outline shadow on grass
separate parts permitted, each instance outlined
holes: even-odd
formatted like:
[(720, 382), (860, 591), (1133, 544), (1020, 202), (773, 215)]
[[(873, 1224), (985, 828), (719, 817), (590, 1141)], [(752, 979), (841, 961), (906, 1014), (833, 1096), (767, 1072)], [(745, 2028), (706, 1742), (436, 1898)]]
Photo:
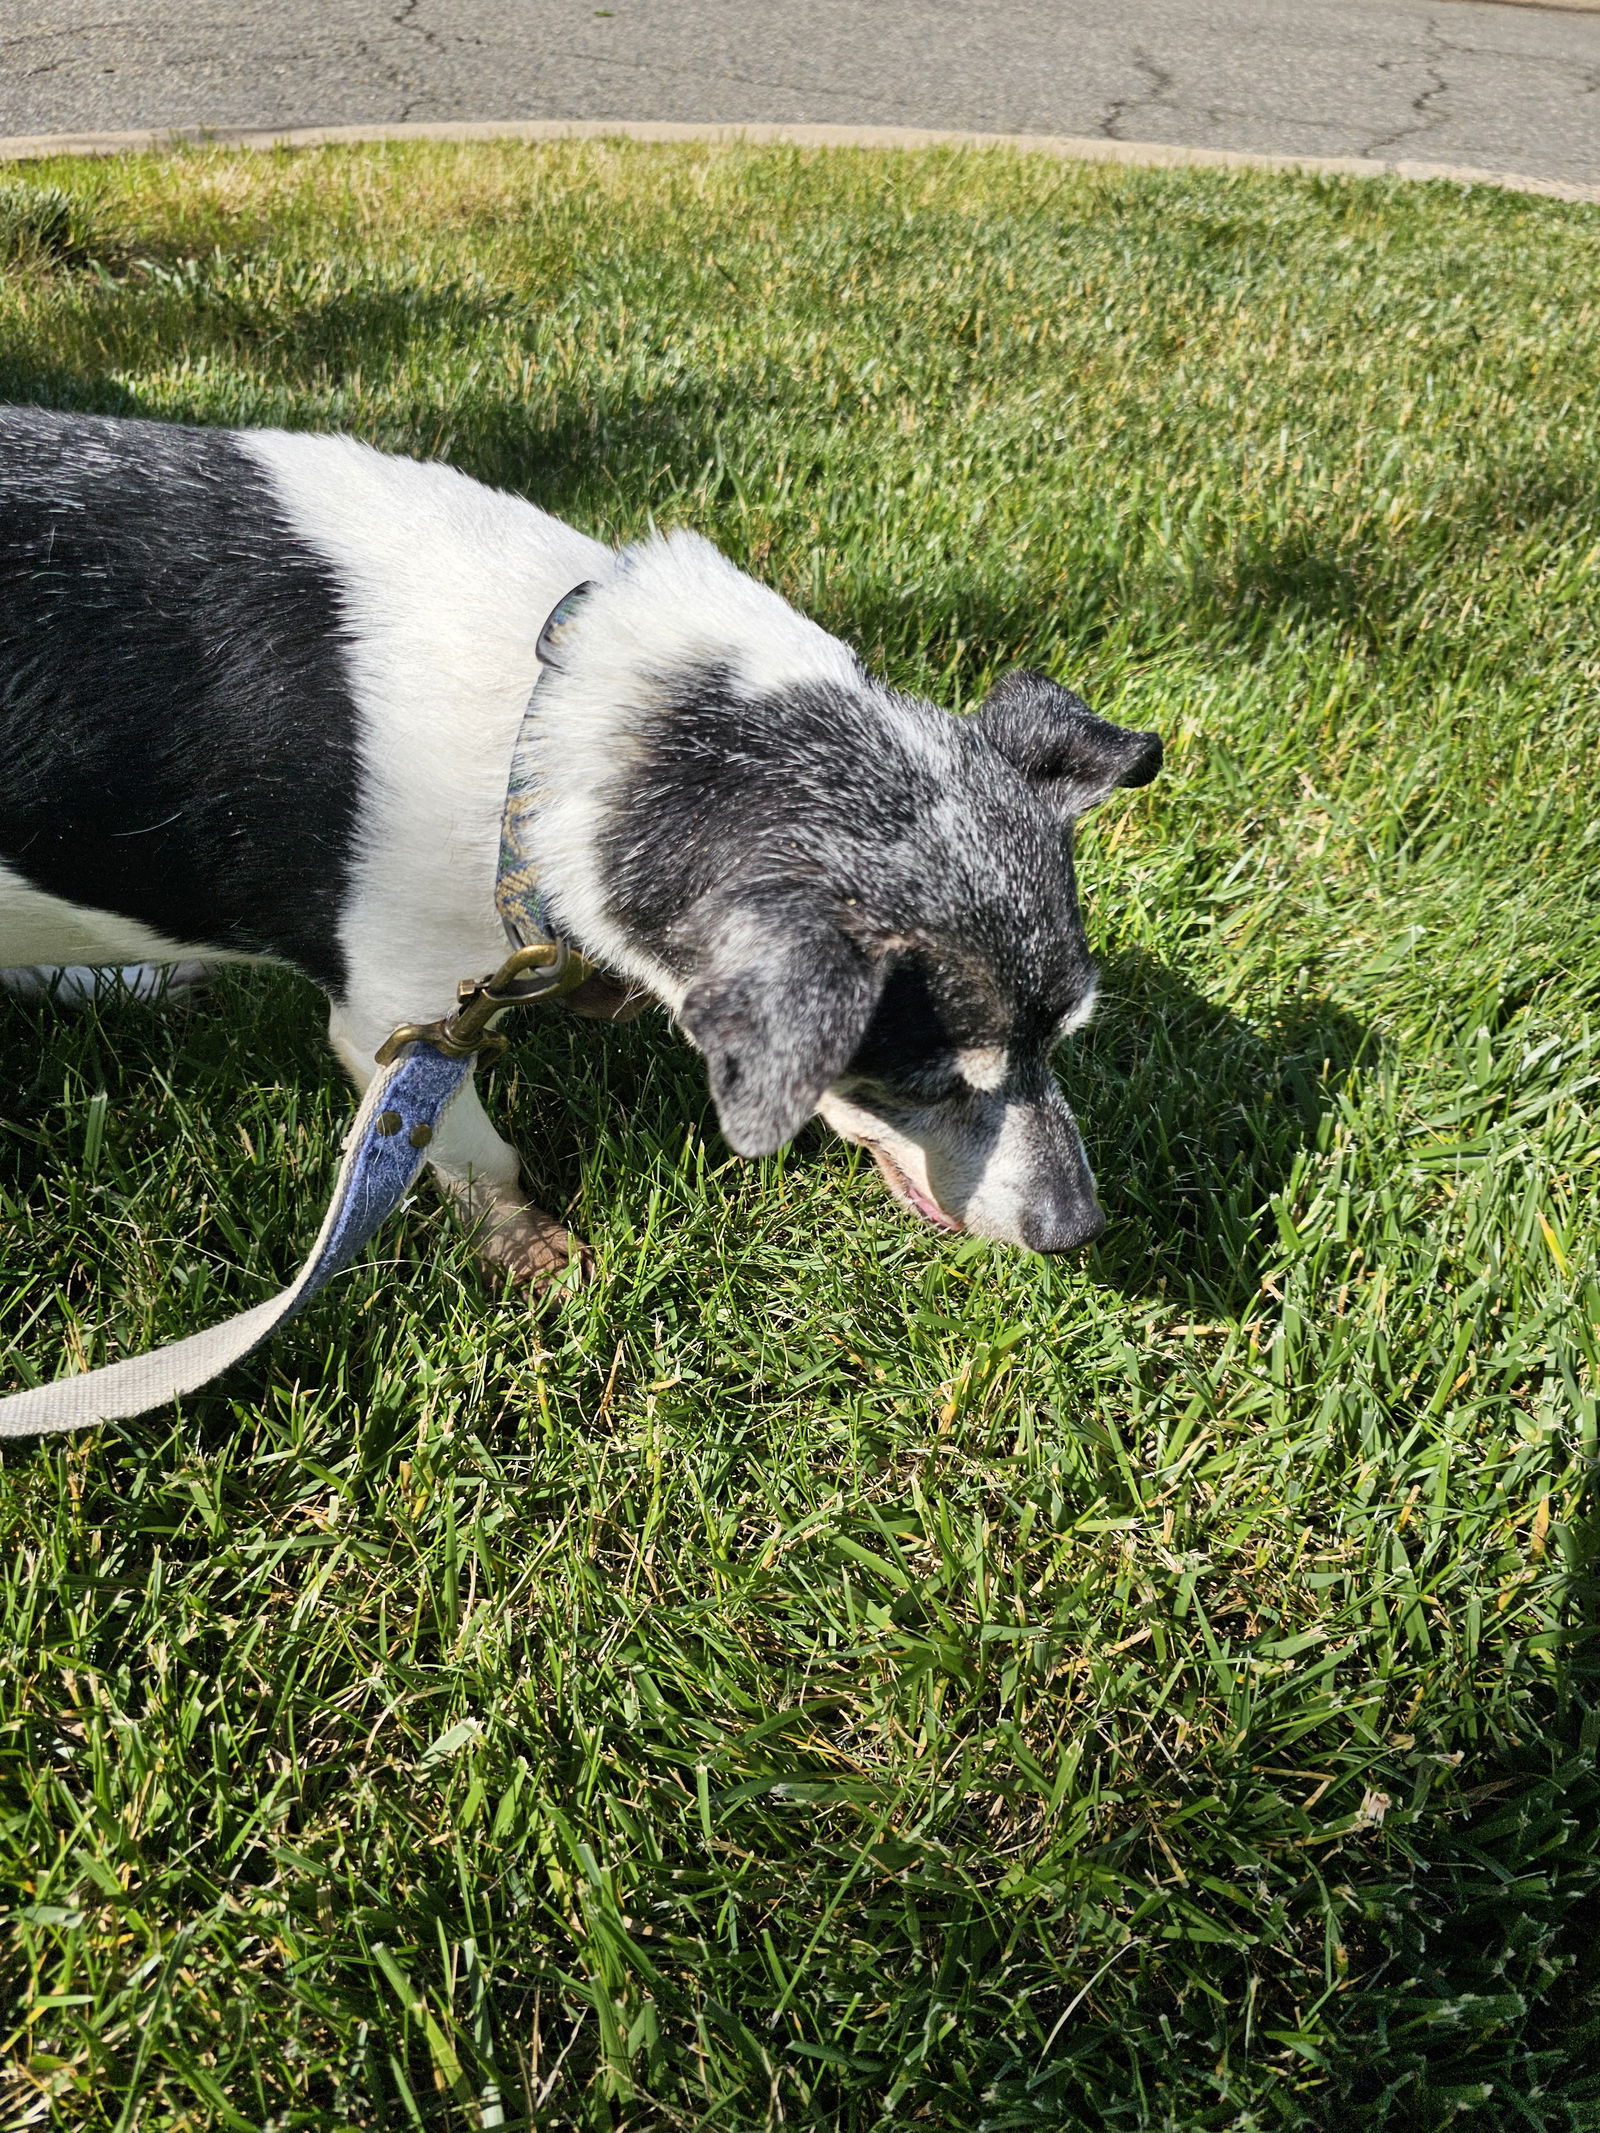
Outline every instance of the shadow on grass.
[[(524, 496), (544, 510), (596, 528), (602, 538), (632, 538), (691, 484), (710, 498), (738, 486), (726, 463), (729, 439), (761, 411), (725, 376), (686, 377), (639, 390), (604, 371), (567, 380), (552, 395), (539, 379), (536, 402), (492, 380), (504, 364), (488, 364), (469, 395), (442, 414), (435, 389), (409, 385), (411, 375), (449, 374), (485, 336), (502, 357), (519, 339), (533, 352), (516, 299), (494, 288), (406, 286), (302, 290), (266, 274), (258, 287), (157, 266), (143, 278), (112, 287), (78, 330), (84, 339), (103, 318), (104, 366), (75, 368), (60, 361), (54, 322), (0, 337), (0, 402), (209, 426), (270, 421), (315, 429), (351, 427), (318, 412), (317, 401), (354, 379), (387, 402), (381, 433), (361, 431), (385, 450), (448, 462), (476, 479)], [(196, 376), (192, 392), (175, 401), (168, 364), (175, 339)], [(309, 379), (317, 382), (307, 418), (292, 412)], [(141, 390), (138, 373), (148, 366), (160, 383)], [(241, 400), (253, 383), (267, 404)]]
[(1063, 1057), (1063, 1080), (1086, 1142), (1111, 1225), (1096, 1250), (1098, 1276), (1128, 1294), (1167, 1290), (1233, 1315), (1245, 1309), (1258, 1293), (1268, 1247), (1264, 1210), (1287, 1181), (1297, 1154), (1312, 1144), (1352, 1072), (1375, 1057), (1373, 1033), (1347, 1010), (1324, 998), (1291, 999), (1257, 1022), (1208, 1000), (1176, 972), (1145, 952), (1130, 949), (1104, 958), (1098, 1017)]
[(1243, 651), (1256, 649), (1269, 634), (1284, 628), (1319, 633), (1329, 629), (1371, 651), (1382, 647), (1418, 595), (1416, 579), (1399, 568), (1393, 553), (1374, 544), (1353, 546), (1334, 529), (1301, 523), (1273, 537), (1252, 536), (1204, 557), (1181, 586), (1179, 602), (1188, 628)]
[[(1131, 1296), (1165, 1291), (1234, 1316), (1253, 1303), (1274, 1244), (1265, 1227), (1267, 1205), (1287, 1182), (1298, 1154), (1313, 1144), (1352, 1074), (1375, 1058), (1375, 1038), (1358, 1018), (1326, 998), (1292, 998), (1257, 1022), (1208, 1000), (1179, 974), (1142, 950), (1124, 950), (1103, 959), (1099, 1014), (1059, 1059), (1063, 1085), (1080, 1124), (1110, 1223), (1091, 1260), (1096, 1280)], [(576, 1183), (580, 1110), (590, 1131), (606, 1132), (608, 1117), (663, 1151), (681, 1150), (688, 1132), (716, 1142), (717, 1125), (698, 1060), (658, 1016), (621, 1029), (563, 1019), (528, 1033), (519, 1070), (528, 1089), (509, 1128), (552, 1204), (563, 1205)], [(819, 1123), (802, 1135), (796, 1159), (811, 1162), (837, 1144)], [(593, 1084), (587, 1103), (563, 1102), (562, 1080)]]
[[(65, 1300), (93, 1299), (117, 1257), (106, 1244), (143, 1230), (165, 1260), (187, 1262), (176, 1282), (158, 1287), (158, 1308), (175, 1313), (178, 1331), (192, 1330), (198, 1264), (204, 1261), (266, 1277), (290, 1271), (304, 1241), (300, 1158), (261, 1144), (262, 1127), (298, 1135), (303, 1121), (330, 1104), (348, 1110), (348, 1088), (325, 1041), (325, 1003), (309, 983), (284, 976), (227, 972), (194, 994), (153, 1002), (113, 991), (87, 1008), (0, 993), (0, 1069), (7, 1091), (0, 1117), (0, 1192), (14, 1194), (13, 1259), (38, 1258), (38, 1279), (50, 1278)], [(212, 1184), (193, 1220), (196, 1170)], [(22, 1211), (42, 1183), (47, 1197), (31, 1214)], [(136, 1254), (125, 1271), (132, 1282), (142, 1277)]]
[[(1416, 606), (1422, 587), (1389, 557), (1345, 541), (1337, 531), (1303, 524), (1274, 537), (1197, 534), (1187, 552), (1148, 554), (1115, 522), (1091, 523), (1087, 517), (1079, 535), (1099, 567), (1079, 566), (1066, 580), (1046, 586), (991, 562), (992, 582), (985, 583), (971, 559), (952, 552), (910, 586), (849, 583), (842, 610), (819, 617), (861, 650), (869, 665), (959, 671), (968, 690), (1018, 664), (1039, 665), (1083, 693), (1097, 710), (1094, 652), (1113, 632), (1129, 636), (1145, 658), (1175, 647), (1205, 647), (1216, 656), (1257, 655), (1278, 632), (1337, 638), (1370, 654), (1388, 645)], [(1045, 648), (1051, 643), (1072, 648), (1065, 656)]]
[(389, 363), (424, 341), (445, 349), (499, 322), (516, 320), (524, 307), (512, 293), (479, 283), (343, 280), (325, 263), (265, 255), (229, 257), (214, 251), (163, 258), (157, 246), (144, 246), (136, 256), (112, 247), (94, 259), (99, 286), (82, 276), (75, 286), (94, 320), (120, 337), (122, 364), (108, 355), (103, 372), (70, 373), (40, 356), (59, 341), (59, 325), (11, 331), (0, 345), (0, 391), (9, 393), (18, 372), (57, 380), (56, 405), (98, 408), (130, 360), (169, 358), (176, 339), (190, 361), (215, 355), (260, 365), (269, 374), (299, 381)]
[[(1270, 1246), (1263, 1213), (1360, 1063), (1373, 1058), (1372, 1035), (1351, 1013), (1324, 999), (1291, 999), (1257, 1022), (1208, 1000), (1174, 970), (1142, 951), (1128, 949), (1104, 959), (1100, 1015), (1063, 1056), (1063, 1082), (1082, 1129), (1111, 1225), (1093, 1254), (1096, 1278), (1127, 1294), (1186, 1294), (1206, 1308), (1237, 1315), (1255, 1299)], [(84, 1017), (36, 1003), (6, 1002), (3, 1015), (16, 1057), (8, 1112), (22, 1133), (6, 1166), (18, 1191), (32, 1169), (75, 1162), (73, 1104), (62, 1114), (63, 1076), (86, 1092), (110, 1082), (122, 1117), (141, 1073), (157, 1073), (202, 1118), (239, 1074), (262, 1090), (285, 1081), (338, 1102), (344, 1087), (322, 1041), (317, 998), (311, 991), (229, 978), (212, 998), (161, 1008), (115, 1000)], [(688, 1132), (715, 1137), (715, 1120), (698, 1061), (656, 1015), (623, 1030), (561, 1016), (519, 1031), (515, 1081), (503, 1074), (489, 1094), (490, 1107), (522, 1149), (529, 1175), (547, 1204), (569, 1206), (591, 1136), (621, 1132), (674, 1162)], [(118, 1159), (160, 1163), (163, 1153), (137, 1126), (117, 1125)], [(298, 1224), (279, 1243), (294, 1250)]]
[(65, 368), (13, 339), (0, 341), (0, 403), (129, 418), (145, 415), (148, 411), (136, 392), (112, 376), (87, 376)]
[(1359, 2123), (1403, 2133), (1439, 2133), (1456, 2124), (1495, 2129), (1515, 2124), (1580, 2133), (1600, 2121), (1600, 1545), (1600, 1500), (1591, 1482), (1584, 1510), (1562, 1539), (1568, 1568), (1560, 1630), (1546, 1634), (1547, 1680), (1482, 1729), (1457, 1773), (1443, 1757), (1416, 1755), (1416, 1790), (1379, 1872), (1361, 1891), (1359, 1931), (1369, 1954), (1333, 2025), (1342, 2049), (1329, 2060), (1338, 2100), (1360, 2112)]

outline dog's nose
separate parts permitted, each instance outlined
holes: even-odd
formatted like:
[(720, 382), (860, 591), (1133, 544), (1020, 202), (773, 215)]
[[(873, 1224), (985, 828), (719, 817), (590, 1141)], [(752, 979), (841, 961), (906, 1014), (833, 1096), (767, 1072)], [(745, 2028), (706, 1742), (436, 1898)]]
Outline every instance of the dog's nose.
[(1043, 1253), (1058, 1253), (1073, 1250), (1091, 1243), (1102, 1234), (1106, 1226), (1105, 1215), (1096, 1200), (1061, 1196), (1031, 1206), (1021, 1221), (1022, 1240), (1027, 1248)]

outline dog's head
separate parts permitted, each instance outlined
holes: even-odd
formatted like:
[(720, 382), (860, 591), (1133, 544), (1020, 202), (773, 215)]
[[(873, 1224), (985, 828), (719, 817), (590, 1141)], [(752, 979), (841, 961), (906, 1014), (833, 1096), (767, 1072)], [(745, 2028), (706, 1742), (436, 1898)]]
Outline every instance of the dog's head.
[[(873, 682), (846, 649), (747, 579), (737, 579), (753, 640), (720, 626), (710, 641), (685, 644), (684, 616), (633, 681), (639, 714), (610, 727), (603, 801), (588, 815), (586, 888), (556, 905), (579, 939), (663, 995), (706, 1060), (723, 1133), (742, 1155), (775, 1152), (815, 1113), (872, 1153), (895, 1194), (933, 1223), (1047, 1252), (1093, 1239), (1104, 1225), (1082, 1142), (1052, 1070), (1052, 1052), (1092, 1011), (1095, 976), (1078, 909), (1071, 848), (1075, 820), (1119, 786), (1145, 784), (1161, 765), (1160, 739), (1101, 721), (1071, 691), (1031, 671), (1008, 675), (973, 716), (962, 720)], [(606, 618), (585, 615), (573, 659), (574, 687), (586, 666), (583, 642)], [(579, 693), (597, 705), (598, 655)], [(685, 552), (683, 536), (654, 549)]]

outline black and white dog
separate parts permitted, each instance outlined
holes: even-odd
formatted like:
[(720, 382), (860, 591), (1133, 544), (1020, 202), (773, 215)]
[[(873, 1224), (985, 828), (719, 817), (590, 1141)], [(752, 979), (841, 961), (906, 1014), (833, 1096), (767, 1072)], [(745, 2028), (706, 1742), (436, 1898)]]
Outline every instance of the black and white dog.
[[(1050, 1252), (1084, 1244), (1104, 1224), (1080, 1138), (1051, 1070), (1051, 1049), (1090, 1014), (1095, 978), (1076, 904), (1073, 818), (1160, 767), (1160, 739), (1100, 721), (1071, 692), (1031, 672), (1009, 675), (972, 718), (958, 719), (871, 679), (850, 650), (686, 532), (612, 552), (516, 497), (339, 436), (213, 431), (16, 408), (0, 412), (0, 965), (117, 965), (262, 958), (298, 967), (331, 996), (331, 1042), (359, 1087), (391, 1028), (448, 1013), (458, 980), (495, 967), (505, 950), (492, 896), (510, 756), (536, 676), (541, 625), (572, 587), (591, 584), (539, 689), (537, 847), (552, 927), (621, 982), (593, 981), (568, 1004), (602, 1014), (643, 993), (663, 1002), (706, 1059), (723, 1133), (738, 1153), (776, 1151), (814, 1113), (872, 1152), (895, 1194), (935, 1224)], [(447, 1114), (430, 1159), (492, 1260), (529, 1279), (563, 1262), (570, 1240), (523, 1196), (517, 1159), (468, 1088)]]

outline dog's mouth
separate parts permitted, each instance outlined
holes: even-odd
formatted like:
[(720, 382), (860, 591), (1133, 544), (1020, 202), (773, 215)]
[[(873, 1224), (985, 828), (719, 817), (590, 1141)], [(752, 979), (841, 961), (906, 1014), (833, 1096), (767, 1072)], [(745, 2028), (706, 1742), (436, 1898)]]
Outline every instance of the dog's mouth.
[(964, 1225), (945, 1211), (927, 1194), (917, 1187), (881, 1148), (869, 1145), (870, 1151), (892, 1193), (904, 1204), (910, 1207), (931, 1224), (947, 1232), (960, 1233)]

